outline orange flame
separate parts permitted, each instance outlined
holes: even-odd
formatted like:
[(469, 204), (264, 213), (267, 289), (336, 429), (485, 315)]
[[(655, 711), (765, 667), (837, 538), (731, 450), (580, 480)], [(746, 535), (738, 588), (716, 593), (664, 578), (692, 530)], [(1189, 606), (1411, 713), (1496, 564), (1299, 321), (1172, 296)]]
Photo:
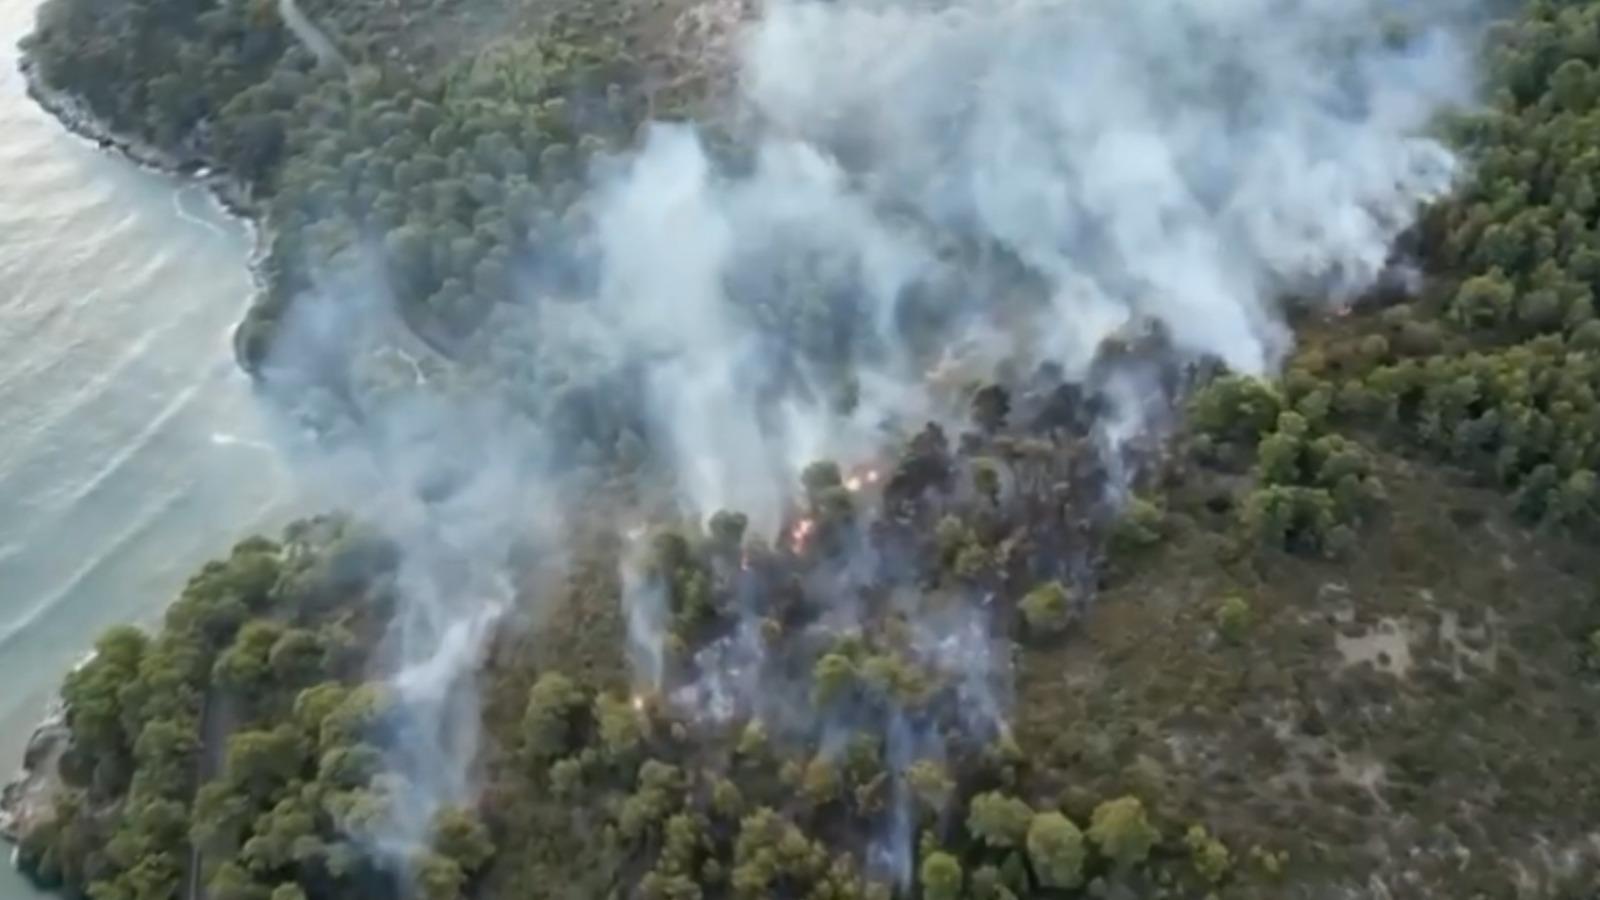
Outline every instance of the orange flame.
[(815, 521), (809, 517), (804, 517), (797, 521), (790, 531), (791, 548), (797, 553), (803, 552), (808, 539), (815, 527)]

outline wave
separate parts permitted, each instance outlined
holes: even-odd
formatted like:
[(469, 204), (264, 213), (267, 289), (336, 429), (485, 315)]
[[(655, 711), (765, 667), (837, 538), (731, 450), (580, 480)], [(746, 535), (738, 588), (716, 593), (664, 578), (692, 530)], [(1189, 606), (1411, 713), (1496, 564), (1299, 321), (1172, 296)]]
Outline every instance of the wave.
[(213, 445), (221, 447), (230, 447), (234, 446), (257, 450), (271, 455), (276, 459), (279, 453), (278, 448), (265, 441), (243, 437), (225, 432), (213, 432), (210, 436), (210, 440)]
[(149, 445), (163, 430), (168, 423), (191, 404), (199, 393), (209, 382), (209, 372), (205, 377), (186, 386), (170, 399), (156, 415), (147, 423), (88, 479), (77, 486), (68, 497), (63, 509), (77, 506), (126, 465), (135, 456)]
[(227, 233), (224, 229), (212, 222), (198, 217), (190, 213), (184, 206), (182, 200), (189, 187), (187, 186), (176, 189), (172, 194), (172, 208), (180, 220), (196, 225), (218, 236), (226, 237)]
[(186, 489), (180, 488), (169, 492), (154, 504), (147, 505), (137, 517), (69, 575), (65, 581), (21, 614), (0, 628), (0, 652), (4, 652), (17, 640), (59, 606), (65, 598), (78, 589), (104, 566), (112, 560), (182, 500), (188, 493)]
[[(122, 382), (129, 369), (150, 356), (163, 338), (182, 324), (184, 316), (179, 315), (168, 319), (138, 334), (111, 364), (101, 367), (86, 381), (72, 389), (69, 395), (49, 402), (42, 414), (28, 417), (27, 427), (11, 432), (0, 459), (9, 462), (22, 457), (24, 452), (65, 424), (78, 420), (84, 409), (104, 397), (110, 389)], [(23, 380), (55, 366), (66, 364), (85, 340), (81, 338), (61, 348), (47, 358), (24, 364), (18, 372), (8, 373), (2, 385), (18, 384), (26, 390)], [(180, 396), (204, 384), (204, 380), (190, 385), (180, 392)], [(206, 379), (212, 374), (213, 366), (204, 367)]]

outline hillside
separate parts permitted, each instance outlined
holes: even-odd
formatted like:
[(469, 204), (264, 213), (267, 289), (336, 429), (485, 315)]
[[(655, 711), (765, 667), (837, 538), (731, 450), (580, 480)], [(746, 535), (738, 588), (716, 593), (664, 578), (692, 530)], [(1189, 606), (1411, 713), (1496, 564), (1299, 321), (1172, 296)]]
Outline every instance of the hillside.
[[(69, 743), (41, 784), (59, 779), (52, 808), (24, 822), (18, 863), (43, 885), (96, 900), (365, 897), (920, 898), (1121, 897), (1586, 897), (1600, 881), (1595, 701), (1600, 689), (1600, 561), (1594, 557), (1600, 460), (1600, 169), (1600, 3), (1539, 1), (1482, 34), (1487, 86), (1481, 109), (1442, 105), (1426, 118), (1461, 165), (1352, 296), (1318, 268), (1271, 301), (1293, 329), (1294, 350), (1256, 377), (1235, 342), (1196, 350), (1198, 326), (1155, 299), (1112, 328), (1071, 321), (1092, 342), (1079, 359), (1061, 359), (1049, 252), (1012, 233), (963, 232), (980, 213), (895, 193), (896, 176), (949, 172), (895, 156), (896, 125), (926, 138), (915, 115), (828, 145), (835, 157), (777, 152), (733, 94), (735, 7), (365, 3), (48, 0), (28, 50), (40, 88), (78, 98), (111, 129), (238, 179), (267, 236), (262, 292), (237, 342), (268, 394), (319, 428), (341, 466), (358, 450), (378, 477), (371, 509), (298, 523), (279, 539), (252, 538), (196, 575), (154, 635), (117, 628), (63, 687)], [(1396, 23), (1365, 48), (1369, 21), (1342, 38), (1385, 74), (1428, 58), (1428, 44)], [(1234, 248), (1151, 247), (1149, 268), (1231, 275)], [(1115, 258), (1126, 218), (1080, 242)], [(727, 318), (701, 304), (703, 281), (738, 296)], [(288, 25), (296, 10), (336, 51), (319, 53)], [(653, 306), (617, 300), (650, 283)], [(884, 376), (903, 357), (915, 383)], [(1260, 87), (1260, 119), (1280, 95)], [(792, 458), (820, 446), (840, 459)]]

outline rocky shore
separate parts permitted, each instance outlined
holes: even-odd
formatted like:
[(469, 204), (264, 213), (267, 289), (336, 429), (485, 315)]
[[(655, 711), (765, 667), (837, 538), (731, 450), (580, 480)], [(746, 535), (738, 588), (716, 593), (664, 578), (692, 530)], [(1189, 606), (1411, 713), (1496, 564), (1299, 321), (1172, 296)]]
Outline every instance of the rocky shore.
[(35, 730), (28, 741), (20, 771), (15, 778), (0, 788), (0, 839), (17, 843), (36, 826), (52, 815), (54, 797), (59, 784), (59, 761), (68, 744), (70, 736), (62, 711), (58, 706)]

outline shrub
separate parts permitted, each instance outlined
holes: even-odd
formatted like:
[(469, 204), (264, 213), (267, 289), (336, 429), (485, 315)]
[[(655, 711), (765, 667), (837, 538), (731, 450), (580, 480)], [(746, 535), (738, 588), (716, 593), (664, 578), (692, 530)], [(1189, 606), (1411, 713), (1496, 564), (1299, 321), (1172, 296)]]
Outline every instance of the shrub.
[(1153, 546), (1161, 541), (1166, 522), (1165, 512), (1158, 505), (1142, 498), (1135, 497), (1131, 499), (1115, 524), (1111, 537), (1114, 549), (1123, 552), (1131, 552)]
[(1231, 595), (1223, 600), (1215, 612), (1214, 619), (1218, 632), (1227, 640), (1236, 642), (1242, 639), (1251, 622), (1251, 610), (1247, 602), (1239, 595)]
[(1190, 827), (1185, 836), (1185, 845), (1190, 850), (1192, 864), (1200, 878), (1209, 884), (1218, 884), (1226, 877), (1232, 866), (1232, 859), (1228, 848), (1220, 841), (1211, 836), (1203, 826), (1197, 824)]
[(1035, 588), (1025, 595), (1019, 606), (1025, 624), (1030, 634), (1045, 636), (1060, 634), (1071, 624), (1072, 614), (1069, 593), (1059, 581), (1050, 581)]

